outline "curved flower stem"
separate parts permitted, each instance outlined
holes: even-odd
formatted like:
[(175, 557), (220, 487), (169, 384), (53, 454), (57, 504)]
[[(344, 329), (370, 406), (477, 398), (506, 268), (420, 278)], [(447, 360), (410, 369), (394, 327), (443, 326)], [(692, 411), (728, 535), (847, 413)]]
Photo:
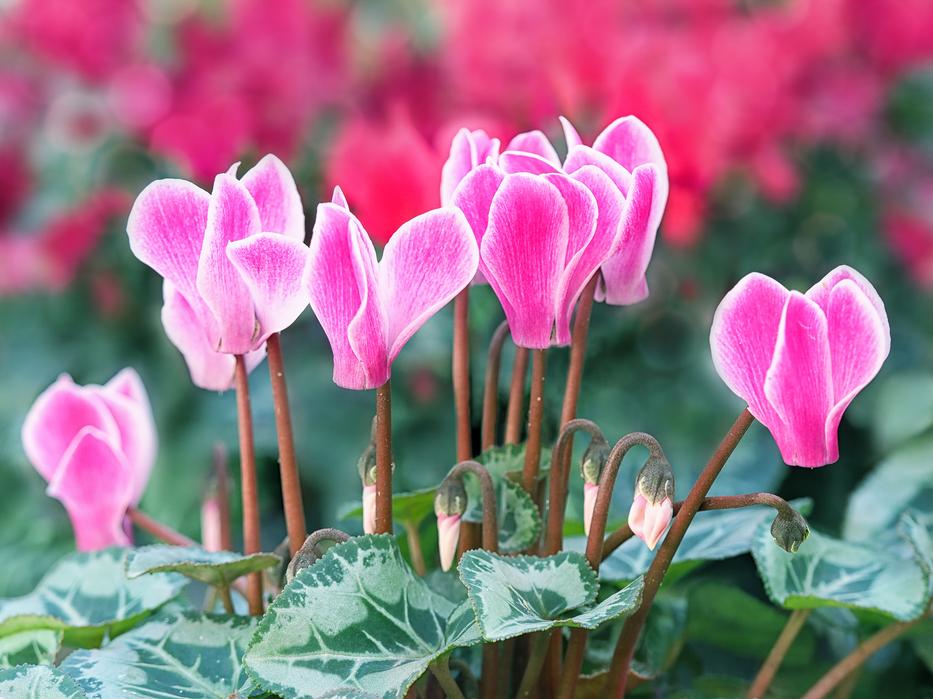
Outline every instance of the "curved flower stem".
[(561, 420), (562, 425), (575, 418), (581, 386), (587, 344), (591, 313), (594, 300), (595, 289), (599, 279), (599, 271), (589, 279), (580, 296), (573, 327), (568, 372), (562, 409)]
[(756, 699), (764, 696), (790, 647), (805, 623), (812, 610), (806, 609), (799, 609), (793, 611), (746, 694), (747, 699)]
[(487, 450), (496, 444), (496, 426), (498, 402), (498, 388), (502, 351), (505, 341), (509, 335), (509, 329), (507, 321), (502, 321), (495, 331), (491, 339), (488, 350), (484, 386), (481, 431), (481, 450)]
[(533, 499), (537, 501), (537, 489), (541, 447), (541, 432), (544, 408), (545, 350), (533, 350), (532, 357), (532, 369), (531, 388), (529, 402), (526, 449), (523, 470), (523, 487)]
[(428, 666), (449, 699), (466, 699), (450, 673), (448, 663), (448, 657), (444, 656)]
[(229, 479), (226, 452), (223, 442), (217, 442), (214, 447), (212, 467), (214, 478), (215, 497), (219, 504), (220, 533), (221, 549), (227, 551), (232, 551), (232, 540), (229, 493)]
[(188, 546), (198, 546), (197, 542), (187, 537), (164, 524), (147, 515), (135, 508), (130, 507), (127, 511), (127, 515), (134, 524), (141, 529), (147, 532), (159, 540), (171, 545), (187, 547)]
[[(243, 355), (235, 355), (235, 379), (241, 470), (241, 488), (242, 498), (244, 554), (258, 553), (261, 547), (257, 484), (253, 432), (248, 383), (248, 374)], [(263, 614), (262, 583), (261, 573), (256, 572), (247, 576), (247, 597), (251, 616)]]
[[(755, 420), (746, 407), (737, 418), (698, 477), (673, 522), (670, 529), (645, 575), (642, 603), (638, 610), (626, 620), (616, 646), (609, 672), (608, 697), (618, 699), (624, 697), (631, 662), (637, 641), (651, 607), (653, 600), (676, 551), (707, 493), (741, 439)], [(597, 518), (594, 514), (594, 524)]]
[(376, 454), (376, 478), (375, 533), (393, 533), (392, 510), (392, 456), (391, 433), (391, 391), (390, 380), (376, 389), (376, 415), (375, 432)]
[(471, 394), (470, 377), (469, 298), (469, 285), (456, 296), (454, 304), (454, 318), (452, 364), (453, 386), (456, 416), (457, 452), (457, 459), (461, 461), (472, 458)]
[(406, 534), (412, 566), (415, 571), (418, 575), (423, 577), (427, 573), (423, 553), (421, 548), (420, 539), (417, 526), (409, 520), (404, 520), (403, 524)]
[[(792, 509), (789, 503), (778, 496), (770, 493), (760, 492), (740, 495), (705, 497), (697, 511), (736, 509), (754, 506), (769, 506), (780, 512)], [(634, 535), (627, 523), (614, 530), (603, 542), (602, 555), (603, 559), (612, 554), (617, 548)], [(679, 501), (673, 504), (673, 515), (677, 514), (683, 506), (685, 501)]]
[(551, 632), (545, 631), (534, 634), (532, 641), (528, 662), (516, 695), (516, 699), (526, 699), (531, 696), (536, 686), (544, 664), (549, 646)]
[[(602, 543), (614, 488), (619, 468), (627, 452), (636, 445), (646, 446), (652, 454), (664, 458), (660, 445), (655, 438), (646, 433), (636, 432), (624, 436), (614, 445), (600, 474), (598, 485), (599, 489), (587, 540), (586, 555), (587, 561), (594, 570), (598, 571), (602, 556)], [(583, 661), (587, 634), (586, 629), (573, 629), (563, 665), (563, 673), (558, 695), (562, 699), (573, 699)]]
[(927, 607), (927, 612), (916, 619), (910, 621), (894, 623), (882, 629), (859, 645), (853, 651), (834, 666), (803, 695), (801, 699), (823, 699), (852, 672), (856, 670), (876, 652), (884, 646), (896, 639), (923, 621), (929, 616), (931, 608)]
[(514, 360), (510, 386), (509, 400), (507, 408), (506, 427), (504, 442), (508, 444), (518, 444), (521, 440), (524, 392), (528, 363), (529, 349), (517, 345)]
[(305, 541), (306, 529), (299, 474), (295, 452), (291, 418), (285, 376), (284, 362), (278, 333), (273, 333), (266, 341), (267, 353), (273, 398), (276, 428), (278, 439), (280, 474), (284, 511), (291, 555), (294, 556)]
[(235, 611), (229, 585), (221, 585), (216, 588), (223, 605), (224, 609), (227, 614), (234, 614)]

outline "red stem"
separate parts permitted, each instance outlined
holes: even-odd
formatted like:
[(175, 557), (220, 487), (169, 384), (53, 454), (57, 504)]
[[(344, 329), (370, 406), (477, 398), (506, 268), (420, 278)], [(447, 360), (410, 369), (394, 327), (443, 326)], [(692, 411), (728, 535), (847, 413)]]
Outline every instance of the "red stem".
[(388, 381), (376, 389), (376, 492), (375, 533), (393, 533), (392, 506), (392, 456), (391, 433), (391, 389), (390, 382)]
[(456, 296), (454, 304), (454, 321), (452, 363), (453, 387), (456, 415), (457, 457), (458, 461), (472, 459), (471, 404), (469, 330), (469, 285)]
[(197, 547), (199, 545), (195, 541), (178, 532), (170, 527), (158, 521), (135, 508), (128, 508), (127, 514), (131, 521), (138, 527), (163, 542), (172, 545), (186, 547), (193, 546)]
[(528, 428), (525, 457), (523, 469), (523, 487), (533, 499), (537, 500), (537, 491), (541, 446), (541, 434), (544, 406), (545, 356), (545, 350), (538, 349), (532, 352), (532, 374), (528, 416)]
[(521, 434), (523, 411), (523, 404), (529, 352), (527, 348), (516, 346), (516, 350), (514, 360), (510, 386), (509, 400), (507, 408), (506, 429), (504, 440), (505, 444), (518, 444), (521, 440)]
[[(240, 450), (244, 553), (250, 554), (259, 552), (261, 548), (260, 537), (260, 525), (254, 443), (247, 371), (243, 355), (236, 355), (235, 379), (239, 441)], [(251, 616), (263, 614), (262, 583), (261, 573), (251, 573), (247, 578), (247, 597)]]

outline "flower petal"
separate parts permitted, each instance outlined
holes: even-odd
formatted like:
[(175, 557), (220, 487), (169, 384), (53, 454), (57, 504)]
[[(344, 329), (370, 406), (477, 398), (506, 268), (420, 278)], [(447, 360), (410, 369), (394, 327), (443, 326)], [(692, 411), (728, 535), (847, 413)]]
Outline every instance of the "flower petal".
[(119, 440), (119, 429), (106, 405), (95, 392), (75, 385), (70, 376), (62, 375), (36, 399), (26, 416), (21, 433), (24, 450), (31, 463), (46, 481), (51, 481), (59, 468), (64, 455), (82, 428), (90, 426), (95, 428), (112, 439)]
[[(242, 183), (228, 173), (216, 176), (211, 197), (203, 249), (199, 263), (197, 278), (198, 292), (219, 323), (219, 334), (217, 350), (232, 354), (245, 354), (259, 347), (259, 329), (250, 293), (239, 273), (226, 256), (227, 245), (231, 242), (249, 237), (260, 232), (260, 221), (258, 209), (249, 192)], [(184, 294), (190, 303), (192, 298)]]
[(334, 189), (331, 202), (336, 205), (340, 207), (349, 211), (349, 206), (347, 200), (343, 191), (339, 186), (335, 186)]
[(381, 295), (388, 318), (389, 362), (393, 361), (406, 342), (428, 319), (467, 286), (477, 272), (479, 255), (474, 235), (464, 215), (459, 209), (448, 207), (427, 212), (404, 224), (387, 243), (379, 267), (379, 279)]
[(514, 342), (520, 346), (535, 349), (544, 349), (550, 346), (555, 319), (556, 302), (560, 277), (565, 265), (569, 227), (567, 206), (560, 190), (543, 178), (526, 174), (508, 175), (498, 190), (491, 205), (488, 228), (481, 245), (481, 254), (487, 279), (503, 305)]
[(637, 117), (631, 115), (617, 119), (604, 129), (594, 141), (592, 149), (607, 154), (631, 173), (641, 164), (654, 164), (666, 173), (666, 164), (659, 142), (651, 130)]
[(539, 156), (557, 168), (560, 168), (560, 160), (553, 146), (550, 142), (545, 134), (539, 130), (532, 130), (532, 131), (521, 133), (515, 136), (509, 143), (504, 151), (515, 151), (522, 152)]
[(226, 249), (226, 256), (238, 271), (250, 294), (260, 326), (260, 336), (266, 339), (270, 334), (280, 332), (288, 327), (297, 319), (308, 304), (307, 296), (302, 282), (309, 250), (302, 240), (292, 238), (276, 233), (260, 233), (243, 240), (231, 242)]
[(305, 221), (300, 195), (293, 177), (283, 162), (275, 155), (267, 154), (255, 166), (244, 174), (241, 181), (252, 197), (258, 209), (261, 230), (265, 232), (279, 233), (303, 243), (305, 236)]
[(832, 270), (821, 280), (807, 291), (806, 295), (818, 304), (828, 316), (831, 293), (835, 286), (846, 280), (853, 282), (865, 295), (877, 312), (887, 337), (886, 353), (890, 346), (890, 329), (884, 303), (871, 283), (861, 274), (857, 270), (845, 265), (841, 265)]
[(131, 504), (139, 503), (146, 486), (155, 460), (157, 447), (157, 432), (147, 393), (138, 374), (131, 367), (123, 370), (97, 392), (100, 397), (108, 407), (119, 429), (120, 441), (120, 449), (129, 467), (132, 480)]
[(582, 145), (582, 138), (571, 122), (563, 116), (559, 116), (559, 119), (562, 126), (568, 153), (575, 146)]
[(825, 438), (826, 421), (833, 404), (832, 373), (827, 318), (817, 304), (799, 292), (792, 291), (786, 302), (778, 331), (773, 360), (765, 378), (764, 389), (767, 398), (784, 423), (780, 426), (766, 424), (773, 433), (786, 464), (815, 467), (838, 460), (838, 451), (830, 452)]
[(646, 271), (651, 258), (660, 219), (658, 211), (663, 214), (663, 201), (658, 209), (659, 197), (666, 197), (666, 186), (660, 182), (661, 174), (654, 165), (642, 165), (635, 170), (622, 215), (620, 236), (618, 240), (619, 252), (607, 259), (602, 266), (602, 280), (597, 299), (615, 305), (628, 305), (643, 300), (648, 294)]
[(457, 515), (437, 515), (437, 524), (440, 566), (443, 571), (447, 571), (452, 567), (458, 546), (461, 523), (461, 516)]
[(541, 155), (534, 153), (507, 150), (498, 157), (498, 164), (507, 174), (523, 173), (538, 174), (557, 173), (561, 172), (560, 167)]
[(748, 403), (750, 412), (773, 432), (783, 423), (765, 395), (764, 389), (765, 379), (774, 357), (779, 327), (789, 292), (781, 284), (763, 274), (753, 273), (744, 277), (725, 296), (717, 309), (713, 319), (710, 337), (712, 357), (717, 372), (730, 389)]
[(673, 513), (673, 505), (670, 498), (664, 498), (661, 502), (654, 504), (648, 502), (645, 508), (643, 533), (640, 536), (651, 551), (654, 549), (666, 530), (672, 519)]
[(631, 184), (632, 176), (631, 172), (619, 164), (607, 155), (587, 146), (579, 145), (571, 148), (564, 163), (564, 171), (570, 175), (586, 165), (595, 166), (607, 174), (623, 195), (627, 195)]
[(636, 536), (643, 539), (644, 537), (645, 517), (645, 513), (648, 503), (646, 498), (639, 493), (636, 493), (628, 515), (627, 522), (629, 527)]
[(329, 340), (334, 357), (334, 382), (341, 387), (360, 390), (378, 387), (389, 378), (385, 323), (377, 282), (375, 252), (370, 241), (356, 219), (347, 209), (331, 203), (318, 205), (304, 281), (312, 308)]
[(584, 533), (588, 537), (599, 491), (599, 485), (590, 483), (584, 483), (584, 494), (583, 515)]
[(451, 142), (450, 154), (442, 169), (441, 182), (441, 202), (444, 207), (450, 205), (456, 188), (471, 171), (478, 166), (486, 163), (489, 158), (498, 159), (499, 140), (490, 138), (483, 129), (471, 131), (465, 128), (461, 128)]
[(78, 549), (84, 551), (101, 549), (111, 545), (124, 546), (131, 543), (122, 528), (122, 521), (131, 500), (132, 480), (129, 466), (111, 438), (97, 428), (85, 427), (78, 434), (62, 458), (62, 463), (46, 491), (49, 495), (60, 500), (68, 511), (74, 528)]
[(473, 169), (463, 180), (454, 192), (451, 203), (463, 212), (474, 234), (477, 244), (480, 244), (488, 226), (489, 210), (495, 193), (506, 176), (497, 166), (484, 164)]

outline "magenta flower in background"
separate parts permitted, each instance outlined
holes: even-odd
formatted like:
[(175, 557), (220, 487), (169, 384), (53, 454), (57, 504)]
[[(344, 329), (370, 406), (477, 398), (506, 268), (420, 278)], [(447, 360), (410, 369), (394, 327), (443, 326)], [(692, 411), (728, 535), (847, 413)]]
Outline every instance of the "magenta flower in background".
[(243, 354), (253, 366), (261, 359), (267, 337), (292, 325), (308, 302), (300, 282), (309, 254), (304, 242), (304, 216), (296, 184), (282, 161), (269, 154), (239, 180), (235, 177), (236, 166), (217, 176), (210, 194), (188, 181), (169, 179), (159, 180), (146, 187), (134, 203), (127, 227), (133, 254), (165, 278), (162, 318), (169, 339), (182, 351), (195, 385), (212, 390), (229, 389), (234, 375), (234, 355)]
[(414, 218), (401, 226), (386, 244), (382, 260), (377, 262), (374, 247), (362, 225), (350, 211), (338, 187), (333, 202), (319, 204), (310, 247), (310, 257), (304, 285), (310, 296), (310, 303), (330, 342), (334, 357), (333, 381), (346, 389), (371, 389), (383, 385), (390, 377), (392, 363), (403, 346), (428, 318), (445, 305), (470, 282), (477, 270), (478, 252), (470, 227), (460, 210), (452, 208), (435, 209)]
[(883, 303), (871, 284), (855, 270), (841, 265), (805, 293), (789, 291), (773, 279), (755, 272), (746, 276), (726, 295), (715, 314), (710, 341), (715, 368), (731, 390), (747, 402), (751, 413), (770, 430), (787, 464), (817, 467), (838, 461), (837, 430), (844, 412), (857, 393), (865, 387), (878, 372), (890, 349), (890, 331)]
[(37, 398), (27, 415), (22, 430), (23, 447), (29, 460), (48, 484), (47, 494), (60, 500), (68, 512), (74, 528), (78, 550), (93, 550), (113, 545), (127, 545), (131, 543), (122, 525), (127, 508), (138, 503), (146, 487), (155, 457), (157, 445), (156, 431), (147, 394), (138, 374), (133, 369), (124, 369), (103, 386), (77, 386), (68, 375), (63, 375)]

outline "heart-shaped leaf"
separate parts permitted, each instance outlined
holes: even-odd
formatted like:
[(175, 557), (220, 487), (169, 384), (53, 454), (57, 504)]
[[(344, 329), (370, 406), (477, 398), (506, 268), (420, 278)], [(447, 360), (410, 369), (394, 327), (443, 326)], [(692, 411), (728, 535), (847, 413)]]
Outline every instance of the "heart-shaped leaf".
[(565, 551), (550, 557), (517, 556), (507, 557), (480, 550), (466, 552), (460, 561), (459, 572), (477, 615), (485, 639), (495, 641), (558, 627), (596, 628), (607, 621), (629, 615), (640, 605), (643, 580), (639, 579), (594, 606), (599, 587), (596, 575), (582, 555)]
[(229, 587), (239, 577), (275, 566), (282, 560), (276, 554), (262, 553), (244, 555), (226, 551), (209, 552), (197, 547), (182, 547), (158, 544), (129, 551), (126, 560), (126, 576), (130, 579), (153, 573), (177, 573), (212, 586)]
[(246, 697), (252, 695), (253, 685), (240, 663), (259, 620), (248, 617), (205, 615), (194, 611), (175, 614), (159, 614), (148, 622), (110, 642), (103, 649), (79, 651), (71, 654), (60, 667), (85, 693), (89, 699), (142, 699), (152, 697), (176, 697), (191, 699)]
[(476, 644), (482, 639), (470, 603), (456, 604), (434, 591), (409, 568), (392, 536), (369, 534), (332, 547), (321, 559), (299, 573), (270, 606), (255, 635), (244, 662), (260, 686), (287, 699), (327, 696), (336, 690), (353, 689), (380, 697), (401, 699), (434, 660), (454, 648)]
[(69, 677), (56, 668), (45, 666), (21, 665), (16, 667), (0, 671), (0, 697), (14, 699), (87, 699), (86, 695), (80, 689)]
[[(540, 513), (533, 500), (521, 486), (509, 480), (500, 479), (495, 481), (496, 485), (498, 525), (498, 549), (504, 553), (523, 551), (536, 542), (540, 535), (542, 524)], [(482, 523), (482, 497), (478, 479), (469, 474), (463, 478), (468, 500), (468, 506), (463, 516), (465, 522)]]
[(39, 665), (52, 663), (61, 646), (63, 633), (59, 630), (43, 629), (35, 629), (13, 634), (0, 638), (0, 668), (10, 668), (23, 664)]
[(100, 551), (70, 554), (59, 561), (45, 576), (34, 591), (24, 596), (0, 601), (0, 637), (26, 630), (47, 629), (63, 631), (66, 646), (91, 647), (98, 645), (105, 635), (112, 637), (134, 626), (148, 614), (174, 597), (187, 584), (183, 577), (172, 574), (159, 574), (133, 580), (127, 579), (124, 571), (126, 549), (109, 548)]
[[(476, 461), (485, 466), (494, 479), (507, 479), (517, 484), (521, 484), (526, 450), (526, 443), (491, 447), (476, 457)], [(551, 458), (551, 449), (546, 447), (541, 449), (539, 465), (539, 480), (545, 478), (549, 473)]]
[(768, 525), (763, 522), (757, 530), (752, 550), (759, 572), (769, 596), (775, 603), (789, 609), (804, 609), (833, 606), (879, 611), (901, 620), (911, 620), (923, 613), (930, 598), (929, 573), (914, 558), (903, 558), (893, 551), (836, 539), (813, 531), (793, 555), (776, 546), (771, 538)]

